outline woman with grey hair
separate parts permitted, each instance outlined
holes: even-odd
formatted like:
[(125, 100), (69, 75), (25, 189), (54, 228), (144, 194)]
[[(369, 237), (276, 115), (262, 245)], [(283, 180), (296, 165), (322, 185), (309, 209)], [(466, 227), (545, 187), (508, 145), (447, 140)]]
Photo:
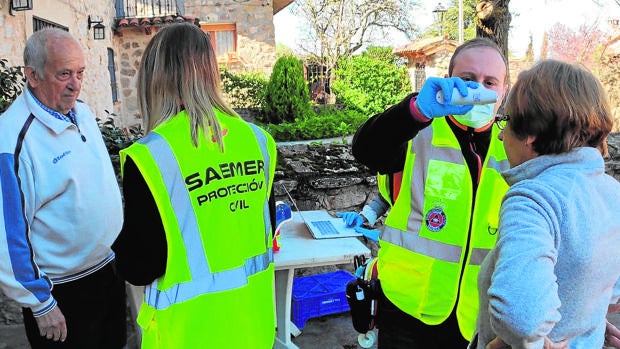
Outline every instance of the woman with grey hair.
[(612, 128), (613, 122), (606, 93), (599, 81), (583, 67), (554, 60), (543, 60), (520, 74), (509, 95), (505, 109), (507, 114), (498, 118), (503, 130), (500, 134), (511, 168), (502, 174), (510, 186), (501, 206), (497, 245), (484, 261), (478, 278), (480, 310), (477, 322), (477, 336), (469, 348), (500, 348), (507, 345), (513, 348), (601, 348), (604, 344), (608, 306), (617, 303), (620, 296), (620, 255), (617, 250), (620, 243), (620, 216), (615, 205), (620, 195), (620, 183), (605, 173), (604, 157), (607, 153), (606, 139)]

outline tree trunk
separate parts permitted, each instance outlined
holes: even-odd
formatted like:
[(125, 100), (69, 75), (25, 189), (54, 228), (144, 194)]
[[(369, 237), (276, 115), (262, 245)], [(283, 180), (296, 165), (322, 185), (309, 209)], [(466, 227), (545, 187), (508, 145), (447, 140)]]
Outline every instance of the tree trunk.
[(510, 0), (479, 0), (476, 7), (476, 37), (486, 37), (496, 42), (506, 57), (508, 57), (508, 34), (511, 21), (511, 15), (509, 11), (509, 4)]

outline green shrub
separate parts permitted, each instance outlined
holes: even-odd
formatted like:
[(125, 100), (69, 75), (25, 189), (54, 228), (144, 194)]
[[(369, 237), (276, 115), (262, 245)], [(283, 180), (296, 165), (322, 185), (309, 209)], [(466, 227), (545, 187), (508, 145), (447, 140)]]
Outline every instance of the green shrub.
[(308, 87), (304, 78), (302, 62), (290, 55), (279, 57), (275, 64), (267, 86), (265, 101), (263, 107), (266, 117), (266, 121), (272, 124), (279, 124), (285, 121), (292, 122), (298, 119), (302, 119), (312, 114)]
[(119, 152), (130, 145), (137, 140), (144, 136), (144, 130), (139, 126), (124, 129), (116, 126), (114, 119), (111, 117), (116, 115), (108, 112), (111, 116), (108, 117), (106, 121), (103, 121), (99, 118), (95, 118), (103, 137), (103, 139), (109, 154), (119, 183), (122, 182), (120, 175), (120, 159)]
[(268, 80), (263, 72), (233, 73), (226, 69), (222, 69), (220, 73), (222, 84), (222, 88), (226, 97), (233, 108), (261, 109), (264, 103), (265, 93), (268, 84)]
[(0, 113), (3, 113), (22, 92), (26, 81), (24, 74), (21, 66), (9, 67), (7, 59), (1, 58), (0, 63)]
[(359, 111), (367, 115), (371, 115), (381, 112), (391, 105), (396, 103), (403, 99), (411, 90), (410, 80), (406, 67), (402, 66), (397, 66), (391, 48), (377, 47), (370, 47), (363, 54), (340, 60), (335, 73), (335, 79), (332, 84), (332, 90), (336, 93), (338, 100), (348, 107)]
[(263, 125), (268, 132), (279, 142), (286, 141), (309, 140), (347, 136), (353, 134), (362, 123), (367, 120), (367, 116), (357, 111), (351, 110), (339, 110), (332, 106), (320, 109), (318, 113), (309, 116), (303, 119), (298, 119), (294, 122), (284, 122), (280, 124), (269, 124)]
[(128, 128), (121, 128), (116, 125), (112, 116), (110, 116), (104, 121), (97, 117), (96, 120), (101, 132), (107, 149), (110, 154), (118, 154), (120, 150), (124, 149), (140, 138), (143, 137), (144, 133), (143, 129), (139, 126)]

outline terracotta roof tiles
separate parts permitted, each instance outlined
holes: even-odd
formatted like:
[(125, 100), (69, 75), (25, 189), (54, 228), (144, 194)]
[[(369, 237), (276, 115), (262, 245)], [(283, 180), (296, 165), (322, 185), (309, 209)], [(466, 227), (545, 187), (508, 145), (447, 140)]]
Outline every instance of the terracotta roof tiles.
[(128, 27), (135, 27), (142, 26), (140, 27), (158, 26), (176, 22), (188, 22), (198, 24), (200, 19), (194, 16), (168, 15), (170, 16), (161, 17), (157, 16), (153, 17), (133, 18), (121, 18), (115, 19), (113, 25), (114, 29), (120, 29)]
[(458, 45), (456, 41), (448, 39), (445, 37), (429, 37), (415, 40), (407, 44), (393, 49), (393, 54), (403, 57), (422, 56), (428, 56), (444, 50), (454, 51)]

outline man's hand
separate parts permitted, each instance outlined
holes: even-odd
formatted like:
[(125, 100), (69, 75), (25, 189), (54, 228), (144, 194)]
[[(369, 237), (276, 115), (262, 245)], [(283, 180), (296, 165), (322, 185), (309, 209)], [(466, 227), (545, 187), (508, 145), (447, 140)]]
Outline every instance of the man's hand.
[(58, 341), (64, 342), (67, 337), (67, 329), (65, 320), (64, 316), (57, 305), (50, 312), (44, 315), (39, 317), (35, 317), (41, 335), (49, 340)]
[(347, 226), (352, 227), (360, 227), (364, 222), (364, 217), (359, 214), (355, 212), (349, 211), (351, 212), (336, 212), (336, 216), (339, 217), (343, 218), (343, 220), (346, 224)]
[(360, 233), (365, 237), (370, 240), (375, 242), (379, 242), (380, 231), (375, 229), (367, 229), (359, 227), (355, 227), (354, 230), (359, 233)]
[(422, 114), (429, 119), (451, 115), (463, 115), (474, 107), (471, 105), (462, 105), (442, 104), (437, 101), (437, 92), (442, 91), (445, 100), (451, 100), (454, 88), (458, 89), (462, 96), (466, 96), (469, 93), (467, 87), (477, 88), (479, 84), (473, 81), (464, 81), (460, 78), (456, 77), (450, 78), (444, 78), (430, 77), (425, 82), (416, 99), (415, 105)]
[[(544, 337), (544, 344), (543, 349), (568, 349), (568, 341), (564, 340), (560, 342), (555, 343), (551, 341), (548, 337)], [(501, 338), (497, 337), (491, 341), (486, 347), (486, 349), (499, 349), (510, 348)]]

